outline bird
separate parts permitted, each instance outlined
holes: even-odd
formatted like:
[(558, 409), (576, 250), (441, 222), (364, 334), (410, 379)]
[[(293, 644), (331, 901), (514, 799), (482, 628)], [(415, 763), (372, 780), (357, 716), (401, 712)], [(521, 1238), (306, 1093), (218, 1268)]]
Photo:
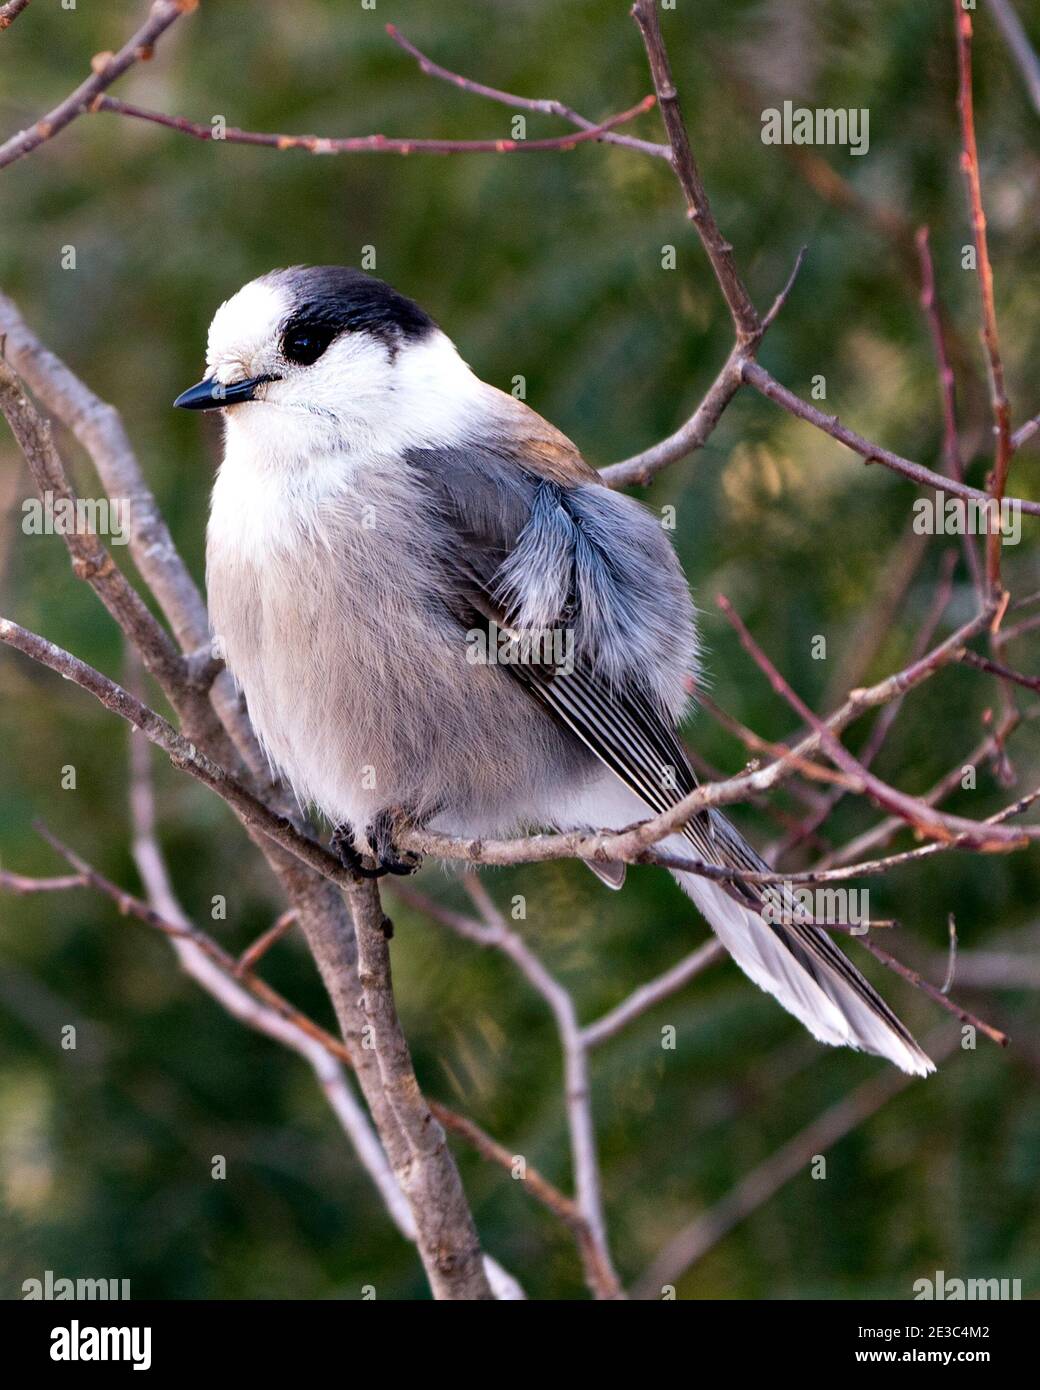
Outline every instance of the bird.
[[(206, 542), (206, 579), (214, 639), (241, 692), (265, 754), (300, 802), (322, 814), (340, 858), (362, 874), (411, 873), (419, 859), (396, 845), (403, 824), (454, 836), (488, 838), (539, 828), (563, 831), (620, 828), (669, 809), (696, 787), (697, 779), (677, 731), (702, 668), (696, 612), (681, 565), (658, 517), (637, 500), (606, 485), (570, 440), (523, 401), (479, 379), (428, 312), (386, 283), (351, 266), (294, 266), (260, 275), (219, 305), (209, 328), (205, 378), (176, 398), (178, 408), (221, 411), (225, 446), (212, 491)], [(807, 911), (767, 914), (762, 884), (677, 870), (674, 876), (738, 966), (824, 1044), (861, 1049), (922, 1077), (935, 1066), (875, 989)], [(769, 866), (726, 817), (705, 808), (657, 846), (664, 856), (754, 873)], [(626, 865), (583, 860), (613, 890), (623, 886)]]

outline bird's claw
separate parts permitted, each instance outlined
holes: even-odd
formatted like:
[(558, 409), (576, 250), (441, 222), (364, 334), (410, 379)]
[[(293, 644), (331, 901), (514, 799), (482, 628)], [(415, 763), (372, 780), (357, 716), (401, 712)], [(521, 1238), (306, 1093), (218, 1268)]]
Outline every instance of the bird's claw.
[(330, 849), (347, 869), (365, 879), (377, 879), (386, 875), (407, 876), (415, 873), (422, 863), (422, 855), (409, 851), (398, 851), (394, 843), (394, 818), (391, 812), (381, 812), (366, 831), (366, 836), (374, 851), (375, 867), (369, 867), (356, 847), (353, 828), (347, 822), (336, 826), (330, 840)]

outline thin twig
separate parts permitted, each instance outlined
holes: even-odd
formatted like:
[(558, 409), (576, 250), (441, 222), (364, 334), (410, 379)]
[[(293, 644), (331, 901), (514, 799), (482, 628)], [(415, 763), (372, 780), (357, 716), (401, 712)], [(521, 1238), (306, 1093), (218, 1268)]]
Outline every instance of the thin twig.
[[(387, 23), (386, 31), (394, 43), (416, 60), (421, 71), (426, 75), (445, 82), (467, 92), (515, 109), (525, 109), (559, 117), (586, 131), (593, 129), (596, 124), (556, 99), (532, 98), (509, 93), (465, 77), (438, 64), (422, 52), (392, 24)], [(651, 156), (668, 159), (670, 155), (669, 146), (614, 132), (603, 132), (600, 138), (605, 142), (630, 148)]]
[(7, 0), (4, 4), (0, 5), (0, 31), (9, 28), (15, 20), (28, 6), (31, 0)]
[[(828, 415), (802, 399), (778, 381), (756, 361), (745, 360), (742, 367), (743, 379), (755, 387), (760, 393), (792, 414), (828, 434), (862, 457), (866, 463), (879, 463), (918, 485), (991, 505), (991, 494), (947, 477), (868, 440), (842, 423), (836, 415)], [(1040, 515), (1040, 503), (1013, 497), (1007, 502), (1026, 515)]]
[(261, 960), (276, 943), (283, 938), (297, 921), (297, 910), (291, 908), (282, 914), (270, 928), (259, 936), (238, 958), (236, 972), (239, 976), (253, 972)]
[(661, 30), (656, 0), (635, 0), (631, 11), (642, 36), (672, 153), (671, 163), (687, 203), (688, 214), (702, 243), (730, 312), (740, 344), (751, 342), (761, 337), (763, 326), (735, 264), (732, 247), (723, 235), (714, 217), (690, 143)]
[(12, 136), (0, 146), (0, 169), (30, 153), (88, 111), (100, 95), (137, 62), (149, 59), (158, 40), (181, 15), (195, 11), (199, 0), (154, 0), (147, 19), (117, 52), (98, 53), (92, 60), (92, 74), (60, 103), (28, 128)]
[[(960, 0), (953, 0), (958, 62), (958, 105), (963, 143), (961, 163), (966, 182), (976, 251), (982, 318), (982, 340), (986, 351), (996, 443), (996, 452), (990, 491), (998, 507), (1004, 497), (1012, 453), (1009, 404), (1006, 392), (997, 325), (992, 268), (989, 252), (986, 220), (981, 189), (981, 179), (975, 130), (972, 88), (972, 19)], [(986, 552), (986, 578), (992, 589), (1000, 586), (1002, 544), (999, 528), (988, 529)]]
[(656, 98), (651, 93), (634, 106), (585, 129), (565, 135), (532, 140), (497, 138), (464, 140), (400, 137), (390, 137), (380, 134), (351, 137), (333, 137), (250, 131), (234, 127), (216, 127), (178, 116), (172, 116), (104, 95), (97, 97), (90, 109), (94, 112), (109, 112), (158, 125), (202, 141), (273, 148), (280, 151), (297, 150), (316, 155), (361, 154), (365, 153), (406, 155), (415, 154), (451, 155), (480, 153), (513, 154), (571, 150), (581, 144), (600, 140), (604, 135), (644, 114), (656, 104)]

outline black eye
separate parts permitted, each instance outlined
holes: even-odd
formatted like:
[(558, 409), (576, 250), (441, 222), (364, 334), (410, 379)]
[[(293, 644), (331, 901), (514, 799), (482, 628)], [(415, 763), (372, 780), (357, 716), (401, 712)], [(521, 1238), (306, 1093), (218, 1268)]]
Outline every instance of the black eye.
[(301, 365), (311, 365), (326, 351), (334, 335), (332, 331), (322, 326), (302, 326), (288, 329), (282, 338), (282, 353), (288, 361)]

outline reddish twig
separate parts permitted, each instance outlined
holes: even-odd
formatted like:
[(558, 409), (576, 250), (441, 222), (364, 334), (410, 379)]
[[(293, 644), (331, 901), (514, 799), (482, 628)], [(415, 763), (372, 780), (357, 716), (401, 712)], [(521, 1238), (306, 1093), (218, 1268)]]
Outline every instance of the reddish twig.
[(123, 46), (115, 53), (98, 53), (92, 61), (92, 75), (86, 79), (65, 99), (31, 126), (9, 138), (0, 148), (0, 169), (25, 156), (56, 135), (73, 121), (90, 110), (99, 96), (132, 66), (151, 57), (155, 43), (181, 16), (197, 8), (198, 0), (154, 0), (148, 18)]
[(31, 0), (9, 0), (0, 6), (0, 31), (10, 27), (18, 16), (27, 8)]
[[(873, 443), (841, 423), (837, 415), (827, 415), (786, 388), (756, 361), (745, 361), (742, 370), (744, 379), (776, 404), (838, 440), (869, 463), (879, 463), (920, 486), (928, 487), (960, 497), (990, 504), (992, 494), (956, 481)], [(1027, 515), (1040, 515), (1040, 503), (1015, 498), (1007, 501)]]
[[(982, 340), (986, 351), (996, 443), (996, 453), (991, 485), (992, 495), (998, 505), (1004, 497), (1012, 453), (1009, 404), (1005, 387), (996, 316), (992, 267), (988, 248), (987, 227), (982, 197), (979, 161), (975, 130), (972, 88), (972, 19), (960, 0), (953, 0), (958, 60), (958, 103), (963, 145), (961, 160), (967, 188), (976, 251), (982, 314)], [(1001, 536), (993, 527), (987, 534), (986, 557), (986, 578), (994, 590), (1000, 586)]]
[[(934, 266), (931, 253), (928, 226), (918, 228), (915, 240), (919, 261), (921, 280), (920, 303), (928, 324), (938, 371), (943, 422), (942, 451), (945, 470), (949, 477), (960, 483), (965, 481), (958, 437), (956, 407), (956, 383), (947, 343), (945, 318), (937, 296)], [(962, 524), (962, 545), (971, 576), (977, 592), (981, 591), (982, 576), (977, 550), (967, 524)], [(967, 507), (962, 505), (961, 514), (966, 517)]]
[[(387, 23), (386, 31), (393, 42), (414, 59), (424, 74), (447, 83), (467, 92), (509, 107), (534, 111), (559, 117), (586, 131), (594, 129), (595, 123), (556, 99), (526, 97), (504, 91), (476, 81), (444, 67), (432, 60), (407, 39), (393, 24)], [(603, 132), (601, 137), (604, 142), (623, 146), (654, 157), (669, 159), (669, 146), (611, 132)]]
[(598, 140), (605, 134), (645, 113), (655, 105), (657, 99), (651, 93), (634, 106), (599, 123), (566, 135), (533, 140), (499, 138), (466, 140), (390, 137), (380, 134), (352, 137), (328, 137), (242, 130), (236, 127), (215, 127), (178, 116), (172, 116), (103, 95), (93, 102), (90, 109), (95, 112), (105, 111), (152, 123), (202, 141), (267, 147), (282, 150), (299, 150), (318, 155), (375, 153), (448, 155), (472, 153), (512, 154), (551, 151), (568, 151), (580, 144)]
[(239, 956), (236, 967), (236, 974), (240, 976), (254, 971), (259, 962), (274, 945), (284, 937), (297, 920), (298, 914), (295, 909), (290, 909), (283, 913), (271, 927), (263, 933)]
[(859, 780), (861, 790), (866, 792), (879, 804), (899, 816), (918, 831), (942, 842), (956, 842), (991, 852), (1023, 847), (1031, 836), (1021, 830), (1007, 830), (951, 815), (939, 813), (918, 798), (907, 795), (879, 779), (848, 751), (831, 730), (800, 698), (757, 644), (727, 599), (719, 594), (717, 602), (738, 635), (742, 645), (766, 676), (771, 686), (807, 723), (818, 735), (821, 747), (839, 767)]
[(1034, 692), (1040, 692), (1040, 677), (1029, 676), (970, 650), (964, 650), (958, 659), (964, 664), (997, 676), (1006, 681), (1010, 681)]
[(1006, 1048), (1010, 1042), (1009, 1036), (956, 1003), (941, 989), (923, 977), (920, 973), (894, 957), (878, 945), (867, 934), (858, 938), (864, 947), (888, 968), (925, 994), (934, 1002), (952, 1014), (961, 1021), (977, 1029), (1002, 1048)]

